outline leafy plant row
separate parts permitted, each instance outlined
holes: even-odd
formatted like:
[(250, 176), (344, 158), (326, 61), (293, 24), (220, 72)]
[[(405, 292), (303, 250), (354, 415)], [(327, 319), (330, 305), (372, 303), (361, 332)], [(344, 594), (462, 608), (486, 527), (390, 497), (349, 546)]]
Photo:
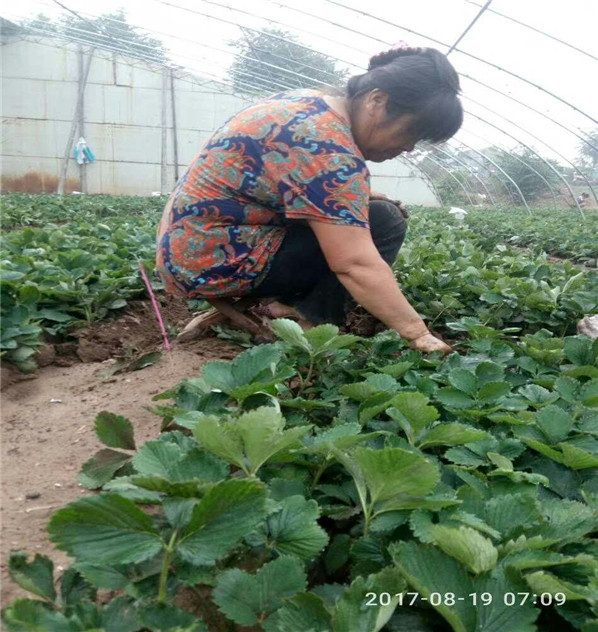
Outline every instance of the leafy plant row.
[(444, 329), (444, 323), (464, 317), (476, 316), (485, 324), (499, 329), (519, 327), (525, 334), (544, 327), (562, 336), (575, 333), (577, 320), (584, 314), (596, 313), (598, 309), (598, 272), (584, 271), (567, 261), (561, 264), (547, 262), (546, 257), (522, 253), (502, 245), (487, 249), (472, 230), (452, 225), (450, 220), (439, 221), (437, 210), (430, 216), (422, 212), (411, 218), (409, 238), (402, 248), (395, 266), (397, 277), (403, 289), (418, 312), (427, 318), (430, 326)]
[[(2, 234), (1, 242), (2, 264), (0, 283), (2, 314), (0, 349), (4, 357), (25, 371), (35, 370), (33, 356), (44, 335), (65, 335), (74, 327), (89, 323), (125, 306), (128, 299), (143, 293), (143, 284), (137, 269), (138, 259), (151, 267), (154, 256), (155, 230), (163, 200), (159, 198), (139, 198), (96, 196), (65, 197), (12, 195), (3, 197), (5, 224), (13, 225), (42, 224)], [(435, 329), (446, 329), (445, 323), (466, 316), (479, 316), (484, 324), (497, 328), (518, 327), (529, 332), (541, 326), (562, 335), (574, 333), (576, 321), (585, 314), (595, 312), (598, 307), (598, 275), (592, 271), (582, 272), (570, 264), (548, 264), (544, 258), (523, 254), (501, 246), (489, 251), (484, 248), (490, 245), (472, 231), (455, 226), (444, 211), (427, 210), (412, 217), (409, 236), (396, 265), (397, 275), (409, 298)]]
[[(52, 541), (75, 560), (56, 591), (50, 559), (13, 552), (9, 569), (14, 580), (39, 598), (17, 600), (2, 612), (7, 630), (184, 631), (250, 629), (272, 632), (347, 632), (388, 630), (477, 632), (594, 631), (598, 612), (598, 343), (579, 335), (561, 339), (544, 330), (510, 343), (499, 331), (469, 321), (452, 325), (470, 328), (465, 354), (442, 357), (410, 351), (393, 331), (368, 339), (339, 334), (335, 326), (323, 325), (306, 332), (284, 318), (274, 323), (280, 341), (246, 350), (231, 362), (209, 361), (200, 374), (155, 397), (154, 411), (162, 418), (162, 435), (137, 447), (130, 421), (113, 413), (100, 413), (95, 430), (105, 446), (82, 467), (79, 482), (100, 494), (79, 499), (54, 513), (47, 527)], [(98, 592), (107, 590), (111, 598), (96, 599)]]
[(151, 269), (153, 265), (155, 242), (152, 225), (143, 217), (117, 217), (104, 223), (81, 221), (62, 226), (49, 224), (42, 228), (28, 228), (3, 235), (1, 244), (3, 264), (0, 274), (0, 289), (2, 305), (2, 317), (0, 347), (5, 357), (24, 371), (35, 370), (35, 364), (32, 360), (36, 347), (42, 343), (42, 332), (52, 335), (64, 334), (75, 326), (90, 323), (105, 316), (111, 311), (125, 307), (129, 298), (140, 295), (145, 290), (138, 269), (138, 261), (142, 261)]
[(45, 227), (48, 223), (59, 224), (101, 221), (111, 218), (130, 219), (136, 217), (144, 217), (153, 223), (159, 217), (166, 201), (166, 196), (152, 197), (95, 195), (91, 196), (72, 195), (68, 196), (11, 193), (2, 195), (2, 230), (7, 231), (29, 227)]
[(484, 247), (492, 247), (500, 243), (529, 248), (536, 253), (546, 252), (550, 255), (585, 262), (598, 259), (598, 241), (595, 236), (598, 232), (598, 210), (586, 210), (583, 220), (576, 209), (557, 211), (551, 208), (545, 209), (534, 209), (532, 215), (522, 209), (481, 210), (469, 208), (466, 223), (479, 237)]

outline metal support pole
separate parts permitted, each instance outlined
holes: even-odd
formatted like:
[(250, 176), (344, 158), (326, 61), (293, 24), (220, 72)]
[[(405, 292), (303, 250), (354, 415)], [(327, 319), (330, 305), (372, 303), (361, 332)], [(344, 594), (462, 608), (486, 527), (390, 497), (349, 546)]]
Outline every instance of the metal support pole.
[(175, 184), (179, 181), (178, 140), (176, 111), (175, 84), (174, 71), (171, 68), (170, 73), (170, 81), (171, 103), (172, 114), (173, 136), (174, 171), (175, 177)]
[[(84, 89), (81, 93), (80, 105), (78, 115), (78, 133), (79, 137), (85, 137), (85, 110)], [(87, 180), (87, 174), (86, 163), (79, 164), (80, 184), (80, 191), (86, 195), (88, 191)], [(84, 72), (84, 51), (82, 46), (79, 46), (78, 55), (79, 81), (79, 86), (83, 80)]]
[(90, 49), (88, 60), (83, 70), (80, 65), (80, 70), (77, 101), (69, 135), (62, 160), (61, 171), (57, 188), (57, 194), (64, 195), (64, 191), (68, 168), (68, 163), (73, 147), (76, 132), (80, 124), (80, 113), (83, 108), (83, 97), (89, 74), (94, 48)]
[(162, 76), (162, 97), (161, 120), (161, 177), (160, 190), (163, 195), (168, 193), (167, 172), (167, 114), (168, 78), (168, 69), (163, 67)]

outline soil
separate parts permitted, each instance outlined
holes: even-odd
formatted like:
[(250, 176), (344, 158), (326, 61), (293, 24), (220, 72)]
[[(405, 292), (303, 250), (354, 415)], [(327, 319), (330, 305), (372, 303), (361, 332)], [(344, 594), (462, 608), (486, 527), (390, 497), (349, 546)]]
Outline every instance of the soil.
[(348, 312), (346, 324), (342, 329), (343, 332), (366, 337), (374, 336), (375, 334), (385, 330), (386, 328), (380, 321), (362, 307), (358, 306)]
[[(54, 511), (80, 496), (92, 493), (79, 486), (76, 477), (82, 465), (102, 446), (94, 433), (94, 418), (104, 409), (128, 417), (133, 424), (138, 445), (160, 433), (160, 419), (143, 407), (152, 404), (152, 396), (186, 378), (197, 375), (202, 365), (211, 359), (231, 359), (243, 349), (209, 335), (197, 341), (180, 345), (175, 342), (169, 355), (166, 351), (156, 363), (142, 370), (120, 373), (107, 378), (98, 373), (114, 365), (116, 357), (134, 358), (149, 351), (163, 349), (163, 340), (149, 301), (138, 301), (131, 304), (126, 313), (111, 321), (104, 321), (78, 332), (71, 342), (44, 346), (40, 364), (48, 364), (32, 375), (23, 376), (9, 367), (2, 367), (3, 388), (2, 397), (2, 553), (1, 558), (2, 604), (6, 605), (16, 598), (29, 595), (9, 579), (6, 564), (10, 551), (23, 549), (31, 554), (42, 553), (54, 560), (56, 575), (69, 564), (68, 555), (54, 548), (47, 538), (46, 523)], [(171, 339), (192, 316), (184, 302), (161, 297), (161, 309), (171, 331)]]

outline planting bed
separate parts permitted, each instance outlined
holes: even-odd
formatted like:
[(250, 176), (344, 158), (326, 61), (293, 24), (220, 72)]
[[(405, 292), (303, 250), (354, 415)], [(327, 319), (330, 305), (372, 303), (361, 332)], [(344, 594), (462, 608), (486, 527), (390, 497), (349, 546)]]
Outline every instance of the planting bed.
[[(445, 358), (413, 352), (391, 331), (365, 339), (326, 324), (304, 333), (292, 321), (275, 321), (278, 342), (244, 349), (213, 338), (176, 349), (141, 371), (97, 375), (108, 363), (45, 368), (4, 391), (5, 544), (28, 553), (3, 554), (15, 583), (4, 597), (4, 625), (14, 630), (241, 630), (341, 632), (387, 630), (479, 632), (597, 629), (598, 577), (598, 343), (576, 334), (576, 320), (598, 309), (597, 272), (567, 262), (549, 263), (550, 248), (551, 219), (539, 219), (534, 244), (546, 234), (545, 252), (520, 252), (503, 245), (509, 236), (484, 233), (473, 212), (470, 227), (456, 227), (445, 212), (421, 209), (413, 214), (409, 236), (395, 269), (405, 292), (434, 329), (454, 343), (456, 352)], [(22, 233), (19, 224), (42, 223), (41, 200), (30, 202), (5, 237), (3, 290), (12, 331), (2, 330), (8, 358), (31, 372), (39, 344), (102, 336), (102, 328), (118, 333), (119, 322), (134, 329), (133, 315), (148, 332), (155, 325), (143, 307), (119, 304), (144, 291), (134, 270), (138, 257), (149, 262), (157, 210), (130, 212), (139, 219), (137, 241), (115, 246), (110, 233), (89, 235), (72, 218), (71, 200), (51, 218), (60, 228), (38, 225), (36, 233)], [(87, 313), (51, 290), (60, 275), (67, 290), (91, 297)], [(160, 344), (154, 333), (145, 344), (124, 335), (115, 353), (154, 351)], [(66, 243), (89, 238), (84, 265), (66, 256)], [(585, 261), (593, 256), (591, 236), (581, 224), (572, 250), (586, 242)], [(79, 328), (113, 312), (121, 321)], [(106, 218), (106, 226), (120, 226), (122, 215)], [(16, 254), (24, 238), (34, 253)], [(528, 225), (523, 211), (509, 211), (522, 223)], [(118, 200), (102, 200), (103, 205), (118, 209)], [(172, 333), (181, 322), (171, 317)]]

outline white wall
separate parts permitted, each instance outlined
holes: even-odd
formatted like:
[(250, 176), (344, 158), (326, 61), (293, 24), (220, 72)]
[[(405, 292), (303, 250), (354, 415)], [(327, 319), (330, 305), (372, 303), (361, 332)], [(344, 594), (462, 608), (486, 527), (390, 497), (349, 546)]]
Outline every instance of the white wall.
[[(85, 92), (85, 138), (98, 160), (86, 167), (89, 193), (148, 195), (153, 191), (159, 191), (161, 182), (162, 112), (162, 70), (136, 60), (104, 51), (95, 51)], [(78, 50), (76, 45), (46, 38), (36, 41), (8, 37), (2, 47), (2, 115), (3, 119), (2, 164), (3, 180), (36, 174), (49, 181), (57, 180), (76, 107), (79, 70)], [(181, 77), (174, 80), (175, 105), (177, 124), (179, 174), (181, 174), (212, 132), (237, 111), (248, 104), (247, 100), (225, 92), (227, 87), (197, 78)], [(370, 165), (372, 173), (372, 189), (407, 202), (422, 204), (436, 204), (435, 197), (425, 182), (398, 160), (378, 165)], [(175, 184), (171, 98), (169, 89), (167, 95), (167, 189)], [(79, 167), (70, 159), (68, 175), (72, 187), (79, 189)]]
[(394, 159), (380, 163), (368, 163), (371, 175), (371, 190), (377, 193), (383, 193), (393, 200), (400, 200), (408, 204), (414, 204), (428, 206), (441, 206), (431, 186), (418, 173), (416, 169), (400, 159)]

